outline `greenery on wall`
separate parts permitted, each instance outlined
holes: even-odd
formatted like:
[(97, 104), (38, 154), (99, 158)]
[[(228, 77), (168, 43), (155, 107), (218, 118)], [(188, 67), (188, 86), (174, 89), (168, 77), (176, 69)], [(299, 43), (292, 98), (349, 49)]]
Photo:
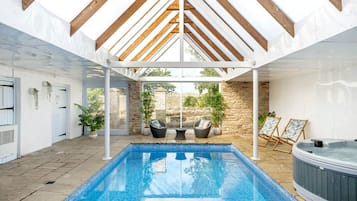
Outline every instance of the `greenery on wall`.
[(153, 95), (151, 91), (143, 91), (140, 96), (141, 100), (141, 104), (140, 111), (143, 115), (143, 119), (144, 121), (145, 127), (148, 127), (149, 126), (149, 122), (151, 118), (154, 111), (155, 106), (154, 105), (154, 100)]

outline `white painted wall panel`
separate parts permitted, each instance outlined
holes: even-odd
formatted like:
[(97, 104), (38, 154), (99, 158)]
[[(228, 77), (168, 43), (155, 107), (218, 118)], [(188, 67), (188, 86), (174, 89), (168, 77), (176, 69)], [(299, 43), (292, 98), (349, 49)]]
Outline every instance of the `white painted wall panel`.
[(294, 118), (309, 119), (309, 123), (306, 129), (308, 138), (336, 138), (357, 139), (357, 129), (356, 125), (357, 119), (357, 68), (337, 68), (331, 71), (324, 71), (306, 75), (302, 75), (295, 77), (291, 77), (270, 82), (270, 111), (276, 111), (277, 115), (282, 117), (279, 129), (281, 132), (289, 119)]
[[(74, 103), (82, 103), (82, 81), (70, 79), (49, 74), (15, 68), (13, 71), (9, 66), (0, 65), (0, 76), (4, 76), (20, 78), (21, 84), (20, 88), (21, 110), (20, 116), (21, 124), (19, 124), (20, 140), (21, 144), (20, 150), (22, 155), (50, 146), (52, 143), (52, 108), (50, 100), (48, 99), (46, 87), (43, 86), (43, 81), (48, 81), (54, 84), (69, 85), (69, 97), (70, 95), (69, 109), (70, 115), (69, 138), (74, 138), (81, 135), (81, 128), (78, 124), (78, 115), (79, 111), (74, 107)], [(29, 88), (37, 88), (39, 91), (39, 108), (36, 110), (33, 97), (29, 92)]]

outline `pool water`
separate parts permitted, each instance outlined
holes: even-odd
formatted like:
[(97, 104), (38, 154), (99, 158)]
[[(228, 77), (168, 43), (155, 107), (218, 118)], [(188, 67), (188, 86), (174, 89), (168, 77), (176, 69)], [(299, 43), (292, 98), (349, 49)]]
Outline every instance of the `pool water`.
[(138, 145), (131, 145), (114, 159), (101, 171), (93, 177), (70, 196), (66, 200), (91, 200), (108, 201), (121, 200), (125, 201), (148, 200), (156, 200), (160, 201), (167, 200), (220, 200), (224, 201), (245, 200), (249, 201), (254, 200), (259, 201), (274, 200), (295, 200), (291, 195), (274, 182), (260, 170), (236, 149), (231, 145), (178, 145), (174, 144), (168, 145), (162, 144), (148, 145), (140, 144)]

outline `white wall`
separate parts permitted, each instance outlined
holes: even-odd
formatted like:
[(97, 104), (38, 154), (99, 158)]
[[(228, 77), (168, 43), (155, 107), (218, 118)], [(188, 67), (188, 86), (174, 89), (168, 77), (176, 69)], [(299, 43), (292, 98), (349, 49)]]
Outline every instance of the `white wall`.
[[(77, 125), (78, 123), (78, 116), (79, 111), (74, 107), (74, 103), (82, 103), (82, 80), (75, 80), (62, 77), (54, 76), (50, 74), (36, 72), (34, 71), (30, 71), (17, 68), (14, 69), (0, 64), (0, 76), (20, 78), (20, 97), (15, 97), (20, 99), (21, 105), (20, 116), (21, 122), (19, 126), (20, 131), (21, 153), (19, 154), (23, 155), (52, 145), (52, 106), (50, 101), (47, 97), (47, 93), (46, 89), (42, 84), (43, 81), (48, 81), (54, 85), (65, 85), (69, 87), (70, 98), (69, 105), (70, 121), (69, 130), (69, 138), (74, 138), (81, 135), (81, 127)], [(37, 110), (35, 109), (34, 98), (29, 92), (30, 87), (39, 89), (39, 106)]]
[(315, 73), (286, 78), (270, 82), (270, 111), (275, 111), (282, 119), (279, 129), (281, 132), (290, 118), (297, 118), (310, 120), (306, 129), (307, 138), (334, 138), (357, 139), (357, 68), (334, 68), (336, 69), (322, 71)]

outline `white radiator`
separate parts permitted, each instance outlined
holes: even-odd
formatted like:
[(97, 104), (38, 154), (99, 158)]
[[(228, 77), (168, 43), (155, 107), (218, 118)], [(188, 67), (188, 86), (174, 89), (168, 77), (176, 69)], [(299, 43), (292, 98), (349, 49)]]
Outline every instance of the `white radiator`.
[(17, 125), (11, 125), (7, 126), (0, 126), (0, 164), (13, 160), (17, 158), (18, 147), (17, 136), (18, 138), (17, 131)]

